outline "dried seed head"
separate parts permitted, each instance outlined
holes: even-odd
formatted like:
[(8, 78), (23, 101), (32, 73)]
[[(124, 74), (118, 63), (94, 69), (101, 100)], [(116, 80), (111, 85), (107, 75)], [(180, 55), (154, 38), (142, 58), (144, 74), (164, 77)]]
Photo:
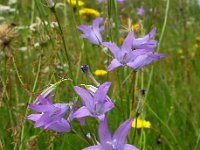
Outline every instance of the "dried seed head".
[(0, 24), (0, 45), (1, 49), (3, 46), (3, 48), (9, 46), (10, 42), (11, 42), (15, 35), (15, 33), (16, 33), (14, 28), (15, 24), (11, 24), (3, 23), (4, 24)]

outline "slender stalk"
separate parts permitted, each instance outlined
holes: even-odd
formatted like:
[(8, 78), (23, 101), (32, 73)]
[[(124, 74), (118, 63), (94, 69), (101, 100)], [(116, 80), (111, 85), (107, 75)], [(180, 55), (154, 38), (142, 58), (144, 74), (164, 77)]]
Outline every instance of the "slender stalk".
[[(34, 92), (35, 91), (38, 80), (39, 75), (41, 66), (41, 60), (42, 56), (40, 54), (39, 62), (37, 70), (37, 72), (34, 83), (32, 90)], [(23, 148), (23, 144), (24, 136), (25, 126), (26, 120), (25, 118), (22, 124), (22, 127), (20, 139), (20, 145), (19, 150), (22, 150)], [(29, 108), (28, 110), (28, 105), (26, 108), (25, 115), (23, 116), (27, 116)], [(32, 95), (31, 95), (28, 101), (28, 103), (30, 103), (32, 99)]]
[[(66, 43), (65, 37), (60, 23), (58, 16), (55, 9), (55, 6), (52, 8), (51, 9), (55, 17), (58, 24), (59, 29), (60, 33), (63, 43), (65, 52), (67, 59), (67, 60), (69, 67), (69, 73), (72, 79), (73, 79), (72, 67), (70, 58), (68, 52), (67, 48)], [(74, 83), (74, 80), (73, 81)]]
[(180, 150), (181, 150), (180, 145), (178, 143), (177, 139), (174, 135), (171, 129), (165, 124), (163, 120), (161, 120), (161, 119), (153, 110), (149, 105), (146, 105), (148, 108), (152, 113), (161, 123), (169, 132), (171, 135), (175, 143), (178, 147)]
[(132, 75), (132, 92), (131, 90), (132, 94), (132, 99), (130, 109), (130, 117), (133, 117), (134, 115), (135, 100), (136, 95), (136, 91), (138, 79), (138, 72), (136, 72), (134, 71)]
[(32, 24), (34, 20), (35, 6), (35, 0), (32, 0), (32, 4), (31, 9), (32, 10), (31, 13), (31, 20), (30, 24)]
[[(159, 52), (162, 40), (163, 40), (163, 38), (166, 27), (168, 17), (170, 4), (170, 0), (167, 0), (167, 2), (165, 12), (165, 16), (163, 25), (160, 38), (159, 40), (159, 44), (157, 48), (156, 52)], [(145, 100), (145, 102), (148, 96), (149, 89), (151, 84), (153, 73), (154, 67), (152, 66), (150, 73), (149, 80), (147, 86), (145, 98), (144, 98)]]
[(116, 33), (116, 39), (117, 37), (116, 41), (117, 39), (117, 43), (118, 45), (120, 41), (119, 38), (119, 20), (118, 22), (119, 19), (118, 18), (119, 14), (118, 16), (117, 2), (116, 0), (113, 1), (114, 13), (114, 17), (115, 25), (116, 31), (115, 29)]

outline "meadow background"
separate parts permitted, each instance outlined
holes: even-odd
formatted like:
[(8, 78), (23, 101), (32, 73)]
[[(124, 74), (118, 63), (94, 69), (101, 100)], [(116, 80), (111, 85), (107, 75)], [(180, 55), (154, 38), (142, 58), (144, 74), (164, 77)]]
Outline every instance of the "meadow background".
[[(147, 92), (145, 98), (145, 104), (143, 108), (143, 115), (145, 119), (151, 122), (151, 129), (139, 129), (133, 142), (132, 135), (134, 129), (132, 128), (127, 142), (131, 143), (142, 149), (148, 150), (189, 149), (200, 150), (200, 144), (200, 46), (200, 3), (196, 0), (128, 0), (123, 4), (116, 3), (111, 0), (109, 6), (105, 3), (99, 4), (94, 0), (84, 0), (85, 5), (80, 7), (73, 7), (64, 0), (56, 0), (56, 13), (62, 27), (63, 33), (66, 43), (67, 51), (63, 48), (62, 35), (58, 27), (51, 28), (51, 22), (56, 22), (56, 17), (45, 4), (45, 1), (37, 0), (19, 0), (9, 5), (15, 10), (6, 12), (0, 9), (0, 41), (5, 41), (6, 37), (10, 42), (1, 44), (0, 51), (0, 149), (5, 150), (16, 149), (28, 149), (35, 150), (40, 149), (77, 150), (89, 146), (87, 142), (78, 138), (76, 134), (72, 133), (59, 134), (52, 131), (45, 131), (39, 128), (34, 129), (31, 122), (26, 120), (26, 116), (32, 112), (27, 108), (29, 103), (33, 101), (37, 96), (40, 93), (51, 84), (56, 82), (64, 78), (70, 78), (74, 81), (65, 81), (57, 88), (54, 102), (67, 102), (78, 98), (73, 89), (72, 85), (89, 84), (93, 84), (80, 69), (81, 65), (88, 64), (92, 72), (98, 69), (106, 69), (111, 59), (103, 52), (102, 48), (91, 44), (86, 40), (80, 38), (80, 32), (76, 29), (78, 25), (85, 24), (91, 24), (93, 17), (84, 17), (79, 15), (79, 9), (85, 7), (93, 8), (99, 11), (102, 18), (109, 21), (105, 22), (106, 28), (102, 33), (104, 41), (115, 41), (119, 45), (128, 32), (127, 18), (131, 18), (133, 24), (139, 24), (136, 34), (143, 35), (149, 32), (152, 27), (156, 27), (157, 30), (155, 39), (159, 41), (158, 49), (160, 53), (164, 53), (168, 56), (147, 66), (141, 71), (137, 72), (138, 77), (144, 76), (139, 79), (135, 91), (137, 100), (139, 91), (143, 87)], [(118, 125), (129, 117), (130, 102), (132, 97), (132, 73), (131, 69), (121, 67), (103, 76), (94, 76), (101, 83), (107, 81), (111, 81), (112, 85), (109, 91), (109, 97), (115, 102), (116, 108), (110, 111), (107, 115), (110, 130), (114, 132)], [(97, 123), (88, 117), (85, 132), (89, 132), (95, 135), (97, 131)], [(137, 15), (136, 9), (143, 5), (145, 11), (142, 17)], [(7, 5), (12, 1), (4, 0), (0, 0), (0, 5)], [(78, 132), (81, 130), (75, 120), (74, 127), (76, 127)], [(119, 29), (123, 29), (127, 30), (123, 34), (119, 34)], [(29, 27), (36, 22), (33, 31)], [(115, 27), (111, 28), (111, 23), (115, 23)], [(67, 53), (70, 57), (68, 63)], [(152, 8), (153, 11), (148, 11)]]

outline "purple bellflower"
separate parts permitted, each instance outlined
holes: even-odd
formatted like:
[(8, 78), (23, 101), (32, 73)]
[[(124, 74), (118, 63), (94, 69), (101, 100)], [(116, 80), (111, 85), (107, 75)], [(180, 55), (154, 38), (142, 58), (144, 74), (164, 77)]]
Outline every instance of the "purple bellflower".
[(95, 95), (91, 95), (91, 93), (84, 89), (80, 87), (76, 86), (74, 88), (76, 92), (81, 98), (83, 102), (84, 106), (83, 106), (73, 113), (72, 118), (72, 119), (77, 118), (82, 118), (88, 116), (90, 116), (96, 118), (100, 118), (105, 115), (106, 112), (110, 110), (114, 107), (114, 105), (112, 101), (108, 101), (107, 97), (107, 93), (111, 84), (110, 82), (106, 82), (99, 86), (99, 87), (94, 94)]
[(150, 38), (152, 37), (152, 34), (149, 34), (145, 36), (142, 38), (136, 39), (136, 42), (134, 42), (133, 36), (134, 38), (134, 33), (132, 32), (130, 32), (125, 39), (123, 43), (121, 48), (117, 47), (116, 44), (109, 42), (102, 42), (102, 45), (106, 47), (110, 50), (114, 57), (107, 69), (108, 72), (118, 67), (123, 66), (128, 66), (135, 70), (139, 70), (140, 69), (154, 60), (158, 60), (158, 58), (161, 58), (166, 56), (163, 54), (159, 54), (154, 52), (154, 51), (150, 48), (155, 47), (150, 44), (155, 42), (149, 39)]
[(27, 119), (34, 121), (35, 121), (35, 125), (34, 126), (35, 128), (42, 127), (45, 129), (53, 130), (57, 132), (69, 132), (70, 130), (70, 126), (69, 122), (65, 119), (64, 120), (64, 115), (67, 113), (68, 107), (66, 104), (56, 103), (58, 104), (52, 104), (50, 101), (50, 99), (44, 98), (43, 95), (39, 95), (37, 98), (37, 99), (36, 103), (33, 103), (29, 104), (29, 107), (36, 112), (38, 113), (36, 114), (32, 114), (28, 116), (27, 115)]
[(77, 29), (82, 31), (84, 33), (80, 35), (82, 36), (80, 37), (88, 39), (91, 43), (96, 44), (100, 44), (102, 41), (101, 33), (100, 32), (104, 30), (104, 26), (99, 26), (100, 24), (103, 20), (103, 19), (99, 17), (97, 18), (94, 20), (93, 19), (93, 23), (92, 26), (81, 25), (77, 27)]
[(137, 14), (138, 16), (142, 16), (144, 12), (144, 9), (142, 5), (141, 7), (137, 8)]
[(129, 144), (125, 144), (126, 140), (126, 138), (131, 127), (132, 121), (134, 119), (129, 119), (125, 121), (125, 122), (121, 124), (115, 132), (113, 136), (111, 136), (110, 131), (109, 131), (106, 119), (106, 117), (100, 121), (100, 123), (98, 131), (100, 142), (100, 143), (101, 144), (92, 146), (82, 149), (85, 150), (140, 150), (134, 146), (133, 146)]
[(154, 36), (156, 32), (156, 30), (154, 27), (148, 34), (143, 37), (135, 39), (135, 38), (133, 39), (132, 48), (135, 49), (152, 49), (156, 47), (157, 47), (158, 44), (156, 40), (152, 40), (152, 39)]

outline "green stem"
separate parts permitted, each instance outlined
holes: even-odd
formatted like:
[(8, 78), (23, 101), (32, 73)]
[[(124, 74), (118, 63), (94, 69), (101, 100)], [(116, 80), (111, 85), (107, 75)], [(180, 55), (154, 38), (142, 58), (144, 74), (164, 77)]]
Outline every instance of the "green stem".
[[(67, 60), (69, 67), (69, 73), (72, 79), (73, 79), (74, 75), (73, 77), (72, 68), (71, 62), (67, 49), (66, 42), (64, 34), (59, 20), (58, 16), (56, 12), (55, 7), (54, 7), (51, 9), (55, 17), (57, 22), (58, 22), (58, 25), (60, 33), (63, 43), (65, 52), (67, 59)], [(73, 81), (74, 83), (74, 80)]]
[[(24, 138), (25, 126), (26, 120), (24, 117), (24, 120), (22, 124), (22, 127), (20, 141), (20, 145), (19, 150), (22, 150), (23, 148), (23, 142)], [(35, 91), (38, 80), (39, 75), (41, 66), (41, 60), (42, 56), (40, 56), (39, 63), (38, 65), (36, 77), (34, 83), (32, 90), (34, 92)], [(29, 108), (28, 110), (28, 105), (26, 108), (25, 115), (23, 116), (27, 116)], [(32, 98), (32, 95), (31, 95), (28, 101), (28, 103), (30, 103)]]
[(132, 92), (131, 90), (132, 94), (132, 98), (130, 110), (130, 117), (133, 117), (134, 115), (135, 100), (136, 96), (136, 92), (138, 81), (138, 72), (133, 72), (132, 83), (133, 87), (132, 85)]
[[(170, 0), (167, 0), (167, 2), (165, 12), (165, 16), (163, 25), (160, 38), (159, 40), (159, 44), (157, 48), (156, 52), (159, 52), (161, 44), (164, 34), (166, 27), (168, 16), (169, 12)], [(149, 81), (148, 82), (145, 96), (144, 100), (146, 101), (148, 94), (152, 79), (154, 67), (152, 66), (150, 73)]]

